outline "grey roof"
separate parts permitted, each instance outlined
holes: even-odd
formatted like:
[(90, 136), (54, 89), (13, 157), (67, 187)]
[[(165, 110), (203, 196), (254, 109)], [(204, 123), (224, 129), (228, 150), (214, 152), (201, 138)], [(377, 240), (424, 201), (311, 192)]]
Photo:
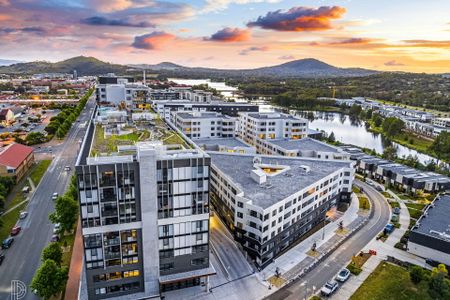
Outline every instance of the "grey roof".
[[(244, 192), (244, 198), (252, 200), (253, 204), (261, 207), (265, 209), (295, 193), (300, 191), (306, 188), (334, 172), (338, 171), (342, 168), (350, 168), (351, 162), (312, 159), (308, 158), (291, 158), (279, 156), (266, 156), (245, 154), (234, 154), (219, 152), (208, 152), (211, 158), (212, 164), (226, 175), (229, 179), (233, 181), (240, 190)], [(290, 170), (274, 176), (267, 176), (267, 180), (266, 184), (261, 185), (255, 182), (251, 177), (251, 172), (254, 168), (253, 163), (253, 157), (258, 157), (262, 158), (262, 164), (281, 165), (290, 166)], [(309, 167), (310, 171), (308, 173), (304, 171), (303, 166)]]
[(327, 152), (340, 153), (339, 148), (328, 145), (324, 143), (311, 138), (304, 138), (302, 139), (294, 140), (290, 139), (268, 140), (267, 141), (275, 145), (287, 150), (299, 150), (316, 151)]
[(207, 119), (216, 118), (231, 119), (230, 117), (223, 115), (219, 113), (213, 112), (178, 112), (177, 115), (182, 118), (185, 119)]
[(439, 239), (439, 236), (429, 232), (432, 230), (450, 235), (450, 195), (440, 194), (426, 210), (426, 217), (422, 217), (418, 220), (419, 226), (412, 229), (415, 231), (424, 234), (433, 236)]
[(308, 121), (306, 119), (295, 117), (292, 115), (274, 112), (266, 112), (268, 113), (260, 112), (252, 112), (250, 113), (246, 113), (248, 116), (253, 118), (260, 119), (275, 119), (273, 120), (279, 119), (304, 121)]
[(253, 147), (249, 145), (248, 145), (242, 141), (236, 138), (201, 138), (203, 139), (198, 139), (194, 140), (195, 143), (200, 146), (206, 145), (207, 146), (216, 146), (237, 147)]

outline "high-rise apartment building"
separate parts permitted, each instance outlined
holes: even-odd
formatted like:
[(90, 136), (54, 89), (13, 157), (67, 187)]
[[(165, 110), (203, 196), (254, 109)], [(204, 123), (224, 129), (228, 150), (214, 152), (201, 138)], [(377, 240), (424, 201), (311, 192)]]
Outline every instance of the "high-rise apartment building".
[(135, 154), (129, 155), (101, 157), (89, 157), (79, 160), (76, 169), (79, 193), (87, 288), (89, 299), (100, 299), (114, 297), (129, 297), (131, 293), (134, 300), (157, 295), (165, 291), (203, 284), (208, 286), (208, 276), (215, 273), (209, 262), (209, 181), (210, 157), (199, 150), (168, 150), (159, 143), (137, 143)]

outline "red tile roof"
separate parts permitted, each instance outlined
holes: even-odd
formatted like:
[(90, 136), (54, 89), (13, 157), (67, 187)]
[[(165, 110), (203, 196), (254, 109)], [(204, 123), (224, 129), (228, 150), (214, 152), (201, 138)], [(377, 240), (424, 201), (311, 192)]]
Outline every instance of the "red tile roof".
[(15, 143), (5, 147), (5, 149), (1, 152), (0, 153), (0, 165), (10, 166), (8, 167), (16, 168), (33, 152), (33, 148), (21, 144)]

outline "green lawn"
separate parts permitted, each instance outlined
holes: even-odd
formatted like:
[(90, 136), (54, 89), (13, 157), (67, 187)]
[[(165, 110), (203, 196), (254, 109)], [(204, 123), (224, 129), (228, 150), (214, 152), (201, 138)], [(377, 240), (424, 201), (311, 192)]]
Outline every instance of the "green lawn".
[(39, 161), (35, 167), (32, 170), (30, 174), (30, 178), (36, 186), (38, 185), (43, 176), (47, 170), (52, 160), (41, 160), (43, 161)]
[(406, 206), (409, 208), (417, 209), (418, 210), (422, 210), (425, 206), (425, 204), (417, 203), (406, 203)]
[(370, 209), (370, 203), (367, 197), (360, 196), (358, 197), (359, 201), (359, 207), (360, 209), (364, 209), (366, 210)]
[(428, 293), (428, 283), (423, 281), (417, 285), (413, 284), (410, 279), (409, 272), (405, 269), (398, 266), (382, 262), (378, 266), (374, 271), (364, 282), (352, 296), (349, 300), (432, 300)]
[(400, 204), (396, 201), (392, 200), (394, 201), (390, 201), (388, 202), (391, 207), (393, 208), (400, 207)]
[[(11, 212), (5, 215), (0, 217), (1, 222), (4, 223), (0, 227), (0, 241), (6, 238), (9, 234), (11, 229), (16, 223), (18, 219), (21, 210), (22, 210), (26, 207), (27, 203), (23, 203), (18, 207)], [(32, 169), (29, 175), (35, 184), (37, 186), (47, 169), (51, 162), (51, 160), (42, 160), (37, 163)], [(24, 201), (27, 197), (22, 193), (21, 189), (18, 190), (12, 201), (5, 206), (5, 211)], [(27, 180), (24, 185), (28, 185)]]

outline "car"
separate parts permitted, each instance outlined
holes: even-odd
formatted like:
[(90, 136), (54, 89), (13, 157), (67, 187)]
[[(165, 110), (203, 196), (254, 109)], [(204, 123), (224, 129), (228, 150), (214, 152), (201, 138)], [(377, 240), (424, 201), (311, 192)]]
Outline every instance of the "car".
[(391, 218), (391, 222), (398, 222), (399, 220), (399, 216), (397, 214), (393, 214)]
[(350, 276), (351, 273), (350, 272), (347, 268), (345, 268), (341, 270), (338, 274), (336, 278), (336, 280), (340, 282), (344, 282), (347, 281)]
[(60, 223), (57, 223), (55, 224), (54, 225), (53, 233), (55, 234), (58, 234), (60, 230), (61, 226), (60, 227)]
[(30, 189), (30, 187), (29, 186), (25, 186), (24, 188), (23, 186), (22, 192), (25, 193), (29, 193)]
[(327, 297), (331, 295), (337, 290), (338, 286), (338, 282), (334, 280), (330, 280), (332, 281), (329, 281), (322, 287), (321, 292), (322, 295)]
[(384, 233), (389, 234), (393, 232), (394, 228), (395, 228), (393, 224), (390, 223), (386, 225), (384, 229)]
[(6, 238), (8, 239), (3, 240), (2, 245), (2, 249), (9, 249), (13, 243), (14, 242), (14, 238), (10, 237)]
[(53, 234), (50, 241), (53, 242), (58, 242), (60, 239), (59, 235), (57, 234)]
[(55, 192), (52, 194), (52, 200), (54, 201), (58, 198), (59, 194)]
[(5, 257), (5, 254), (4, 253), (0, 253), (0, 265), (1, 265)]
[(65, 166), (64, 169), (66, 171), (70, 171), (71, 169), (71, 167), (69, 166)]
[(400, 207), (395, 207), (393, 210), (393, 214), (398, 215), (399, 215), (401, 210)]
[(28, 213), (27, 211), (21, 211), (19, 217), (21, 219), (25, 219), (27, 217)]
[(10, 234), (11, 236), (15, 236), (19, 234), (21, 231), (21, 226), (14, 226), (11, 230)]

